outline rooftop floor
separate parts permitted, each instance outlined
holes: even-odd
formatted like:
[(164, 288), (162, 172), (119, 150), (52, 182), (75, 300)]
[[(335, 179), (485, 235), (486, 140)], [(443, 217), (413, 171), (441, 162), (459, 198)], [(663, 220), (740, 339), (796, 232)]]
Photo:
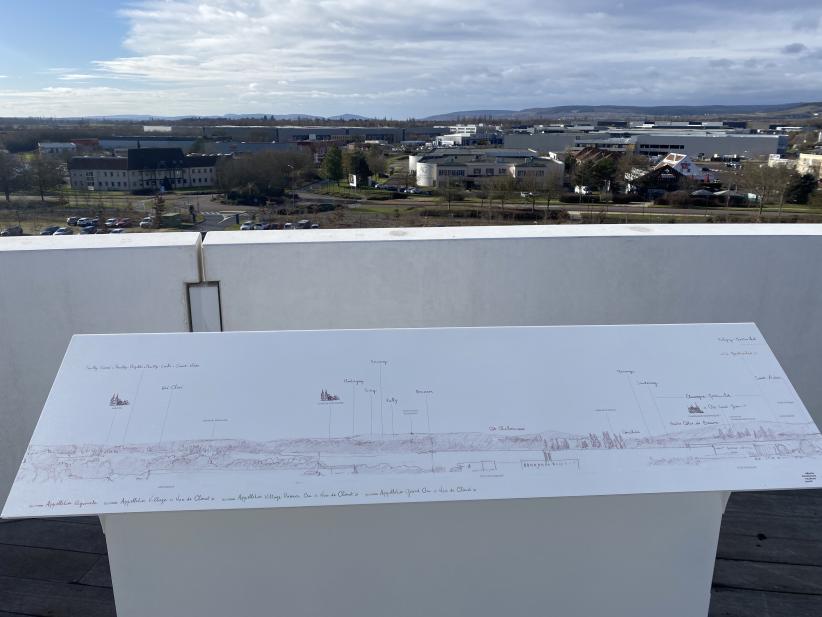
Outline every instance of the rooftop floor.
[[(822, 611), (822, 490), (734, 493), (728, 504), (721, 529), (713, 582), (710, 617), (820, 617)], [(116, 615), (104, 536), (97, 518), (71, 518), (0, 521), (0, 617), (18, 616), (55, 617), (106, 617)]]

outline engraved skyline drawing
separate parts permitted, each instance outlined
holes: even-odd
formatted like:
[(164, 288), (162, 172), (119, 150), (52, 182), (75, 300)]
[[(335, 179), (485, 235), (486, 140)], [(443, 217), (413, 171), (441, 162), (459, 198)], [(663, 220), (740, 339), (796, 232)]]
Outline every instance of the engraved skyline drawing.
[[(298, 489), (288, 506), (394, 501), (404, 494), (408, 500), (489, 498), (661, 490), (665, 477), (681, 478), (678, 491), (756, 487), (759, 475), (783, 474), (786, 486), (816, 483), (822, 454), (822, 437), (754, 325), (732, 325), (452, 329), (408, 331), (339, 331), (328, 334), (346, 342), (335, 355), (317, 342), (323, 333), (256, 333), (260, 350), (269, 349), (268, 340), (289, 338), (275, 362), (255, 353), (246, 333), (241, 345), (251, 351), (245, 360), (225, 353), (231, 334), (181, 337), (173, 345), (197, 361), (147, 362), (99, 361), (100, 336), (92, 349), (68, 350), (66, 365), (91, 382), (107, 384), (99, 401), (53, 405), (54, 391), (24, 458), (4, 515), (36, 511), (41, 515), (96, 511), (126, 511), (282, 505), (276, 495)], [(221, 357), (235, 357), (239, 373), (253, 362), (281, 377), (249, 386), (235, 407), (222, 405), (218, 391), (208, 394), (216, 375), (210, 369), (208, 348)], [(557, 375), (541, 379), (534, 353), (572, 342), (581, 339), (573, 354), (555, 355)], [(701, 356), (707, 369), (692, 371), (675, 355), (661, 365), (672, 340), (687, 348), (687, 360)], [(522, 357), (496, 358), (502, 343), (518, 343)], [(200, 501), (162, 497), (165, 491), (184, 491), (201, 496)], [(590, 359), (586, 340), (605, 340), (598, 356)], [(288, 349), (298, 349), (303, 360), (286, 369)], [(414, 354), (436, 345), (436, 353), (421, 359)], [(313, 346), (322, 357), (311, 374)], [(67, 375), (58, 375), (55, 391), (65, 386)], [(235, 500), (238, 488), (255, 499)], [(620, 347), (633, 341), (646, 350)], [(96, 415), (96, 407), (109, 409), (106, 417)], [(185, 349), (188, 340), (204, 349)]]

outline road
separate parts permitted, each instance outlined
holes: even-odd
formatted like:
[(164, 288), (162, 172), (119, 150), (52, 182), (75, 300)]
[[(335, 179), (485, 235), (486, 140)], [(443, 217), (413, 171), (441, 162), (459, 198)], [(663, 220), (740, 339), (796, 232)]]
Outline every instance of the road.
[(243, 222), (248, 216), (247, 212), (243, 210), (229, 209), (224, 210), (201, 212), (204, 220), (196, 226), (199, 231), (216, 231), (225, 230), (236, 224), (239, 217), (239, 222)]

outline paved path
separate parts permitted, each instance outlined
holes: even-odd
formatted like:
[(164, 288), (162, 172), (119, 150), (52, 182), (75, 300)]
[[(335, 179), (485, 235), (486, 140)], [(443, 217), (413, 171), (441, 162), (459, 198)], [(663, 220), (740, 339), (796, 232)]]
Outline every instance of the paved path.
[[(822, 490), (733, 494), (723, 520), (714, 572), (710, 617), (822, 617)], [(97, 518), (33, 519), (0, 522), (0, 617), (22, 616), (48, 617), (115, 617), (115, 610), (104, 537)]]

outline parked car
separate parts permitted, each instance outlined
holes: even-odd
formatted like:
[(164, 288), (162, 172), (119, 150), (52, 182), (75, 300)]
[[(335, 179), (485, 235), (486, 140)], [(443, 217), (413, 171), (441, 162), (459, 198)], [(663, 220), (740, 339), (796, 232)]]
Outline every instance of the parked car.
[(110, 228), (116, 226), (117, 220), (119, 219), (115, 218), (107, 218), (105, 222), (105, 226)]
[(98, 227), (94, 225), (86, 225), (80, 229), (80, 234), (94, 234), (98, 233)]
[(279, 225), (276, 223), (265, 223), (267, 224), (263, 224), (262, 229), (265, 230), (274, 230), (279, 229)]
[(55, 231), (56, 231), (61, 227), (57, 226), (50, 226), (41, 230), (40, 235), (53, 235)]
[(59, 227), (52, 235), (62, 236), (63, 235), (73, 235), (74, 231), (69, 227)]
[(296, 228), (299, 229), (308, 229), (310, 226), (310, 221), (306, 219), (305, 219), (298, 221), (296, 224)]
[(131, 220), (132, 219), (127, 218), (121, 218), (116, 221), (115, 227), (120, 228), (126, 228), (134, 226)]
[(79, 219), (79, 217), (73, 216), (66, 218), (66, 224), (72, 226), (77, 225), (77, 223)]
[(23, 236), (23, 231), (20, 226), (14, 226), (6, 229), (0, 232), (0, 236)]
[(110, 233), (115, 234), (122, 233), (126, 233), (127, 231), (127, 229), (120, 227), (119, 228), (115, 228), (110, 230)]
[(316, 223), (312, 223), (310, 227), (312, 229), (317, 229), (321, 226), (320, 225)]
[(152, 217), (151, 216), (147, 216), (142, 219), (139, 224), (140, 229), (141, 228), (153, 228), (154, 226), (154, 222)]
[(93, 218), (91, 217), (82, 217), (77, 219), (75, 225), (80, 226), (80, 227), (88, 225), (93, 224)]
[(254, 228), (254, 222), (252, 221), (247, 221), (243, 222), (240, 228), (240, 230), (253, 230)]
[(293, 229), (293, 224), (289, 222), (287, 222), (283, 224), (283, 228), (284, 230), (288, 230)]

